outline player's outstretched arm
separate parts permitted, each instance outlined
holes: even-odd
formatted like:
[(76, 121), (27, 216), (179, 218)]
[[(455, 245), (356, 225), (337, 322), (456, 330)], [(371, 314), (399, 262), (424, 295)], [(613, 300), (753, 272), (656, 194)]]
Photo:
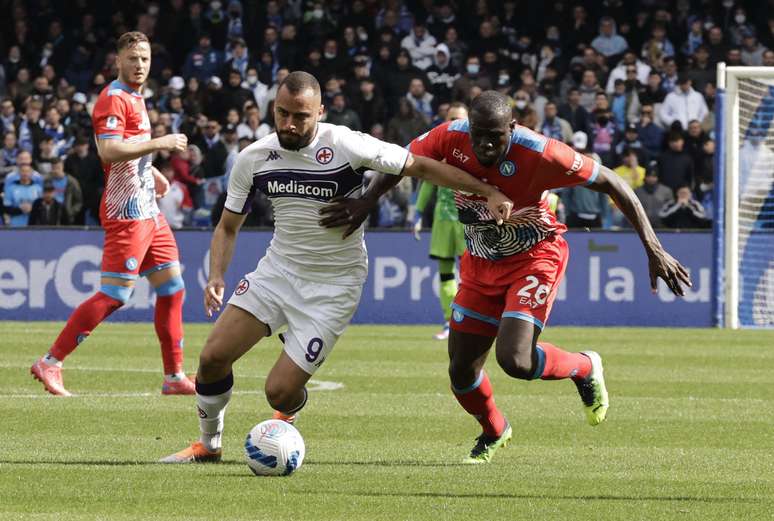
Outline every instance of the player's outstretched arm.
[(403, 175), (414, 177), (427, 181), (433, 184), (480, 195), (487, 198), (487, 205), (498, 225), (509, 218), (513, 205), (512, 201), (495, 187), (479, 180), (466, 172), (451, 165), (426, 157), (410, 154), (403, 170)]
[(342, 236), (345, 238), (355, 232), (370, 214), (373, 209), (378, 203), (380, 197), (394, 187), (401, 181), (402, 177), (394, 175), (377, 174), (371, 181), (366, 192), (359, 199), (342, 197), (337, 197), (331, 200), (329, 204), (319, 210), (321, 217), (319, 224), (324, 227), (330, 228), (347, 226)]
[(213, 234), (210, 247), (209, 277), (207, 285), (204, 291), (205, 314), (209, 317), (220, 311), (222, 307), (225, 285), (224, 276), (232, 258), (238, 232), (247, 217), (224, 208), (221, 218)]
[(170, 134), (165, 136), (144, 142), (136, 143), (130, 143), (117, 139), (97, 139), (97, 148), (98, 154), (103, 163), (109, 163), (132, 160), (160, 150), (179, 151), (184, 151), (187, 146), (187, 137), (183, 134)]
[(664, 249), (657, 237), (639, 200), (629, 185), (622, 180), (617, 174), (606, 167), (600, 166), (599, 175), (587, 188), (610, 195), (617, 206), (626, 217), (638, 233), (648, 256), (651, 287), (652, 291), (656, 291), (657, 278), (662, 278), (673, 293), (680, 296), (684, 295), (683, 285), (692, 286), (688, 271)]

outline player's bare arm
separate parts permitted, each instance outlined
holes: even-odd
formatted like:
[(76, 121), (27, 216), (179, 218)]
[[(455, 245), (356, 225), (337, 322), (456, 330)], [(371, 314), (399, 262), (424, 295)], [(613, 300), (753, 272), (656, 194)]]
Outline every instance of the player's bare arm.
[(187, 138), (184, 134), (170, 134), (165, 136), (148, 141), (139, 143), (130, 143), (114, 139), (97, 139), (97, 148), (98, 154), (103, 163), (111, 163), (115, 162), (133, 160), (151, 153), (163, 150), (180, 152), (185, 151), (188, 143)]
[(354, 233), (367, 218), (378, 203), (380, 197), (394, 187), (402, 180), (401, 176), (378, 174), (371, 181), (366, 192), (359, 198), (336, 197), (327, 205), (320, 210), (320, 214), (324, 216), (319, 222), (321, 226), (329, 228), (342, 227), (347, 226), (342, 236), (345, 238)]
[(225, 285), (224, 276), (232, 258), (238, 232), (247, 217), (224, 208), (221, 218), (213, 233), (210, 248), (209, 276), (207, 285), (204, 291), (205, 314), (209, 317), (220, 311), (222, 307)]
[(446, 163), (440, 162), (430, 158), (410, 154), (403, 171), (403, 175), (418, 178), (436, 185), (476, 194), (486, 198), (488, 208), (498, 225), (502, 223), (509, 218), (513, 207), (513, 202), (495, 187), (481, 181), (462, 170)]
[(168, 192), (170, 188), (170, 183), (162, 173), (153, 165), (151, 168), (154, 178), (156, 199), (161, 198), (165, 196)]
[(657, 278), (663, 279), (669, 288), (675, 295), (684, 296), (684, 291), (682, 285), (692, 286), (690, 277), (686, 269), (663, 248), (654, 231), (640, 202), (629, 185), (622, 180), (617, 174), (606, 167), (600, 166), (599, 174), (593, 183), (588, 186), (592, 190), (610, 195), (618, 207), (636, 230), (642, 242), (648, 256), (650, 281), (652, 291), (656, 291)]

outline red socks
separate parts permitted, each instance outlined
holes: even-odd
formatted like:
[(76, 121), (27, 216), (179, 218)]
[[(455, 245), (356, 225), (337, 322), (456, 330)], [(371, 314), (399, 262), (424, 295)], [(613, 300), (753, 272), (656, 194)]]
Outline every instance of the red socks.
[(475, 417), (482, 427), (484, 433), (488, 436), (496, 437), (500, 436), (505, 428), (506, 420), (495, 404), (492, 388), (488, 377), (482, 369), (476, 382), (467, 389), (459, 390), (453, 387), (452, 390), (456, 398), (462, 407), (470, 414)]
[(553, 380), (571, 378), (574, 380), (582, 380), (588, 377), (591, 371), (591, 362), (588, 356), (578, 353), (567, 352), (549, 343), (542, 342), (536, 346), (538, 357), (538, 366), (532, 378), (540, 378), (544, 380)]
[(181, 290), (166, 296), (157, 295), (154, 316), (154, 326), (161, 345), (161, 351), (164, 369), (164, 374), (169, 375), (182, 372), (183, 362), (183, 328), (182, 313), (185, 291)]
[(69, 318), (64, 328), (60, 333), (50, 350), (52, 356), (61, 361), (73, 351), (92, 331), (99, 324), (113, 312), (120, 307), (123, 303), (99, 291), (76, 308)]

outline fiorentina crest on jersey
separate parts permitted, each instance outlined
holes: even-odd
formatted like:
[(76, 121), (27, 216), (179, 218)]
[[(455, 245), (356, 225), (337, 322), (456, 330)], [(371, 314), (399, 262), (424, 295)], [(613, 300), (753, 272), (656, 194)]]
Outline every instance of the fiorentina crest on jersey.
[(249, 281), (246, 279), (241, 279), (235, 290), (235, 294), (237, 295), (241, 295), (245, 293), (249, 288)]
[(324, 165), (329, 163), (333, 160), (334, 154), (333, 150), (329, 147), (323, 147), (318, 149), (315, 156), (317, 162)]

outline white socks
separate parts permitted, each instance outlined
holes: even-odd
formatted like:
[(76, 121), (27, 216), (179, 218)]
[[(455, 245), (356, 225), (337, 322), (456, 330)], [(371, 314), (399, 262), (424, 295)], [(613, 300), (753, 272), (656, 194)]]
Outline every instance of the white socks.
[(202, 395), (197, 393), (198, 414), (199, 416), (201, 436), (200, 440), (208, 450), (215, 451), (221, 449), (221, 438), (224, 425), (225, 411), (233, 390), (229, 388), (225, 393), (214, 395)]

